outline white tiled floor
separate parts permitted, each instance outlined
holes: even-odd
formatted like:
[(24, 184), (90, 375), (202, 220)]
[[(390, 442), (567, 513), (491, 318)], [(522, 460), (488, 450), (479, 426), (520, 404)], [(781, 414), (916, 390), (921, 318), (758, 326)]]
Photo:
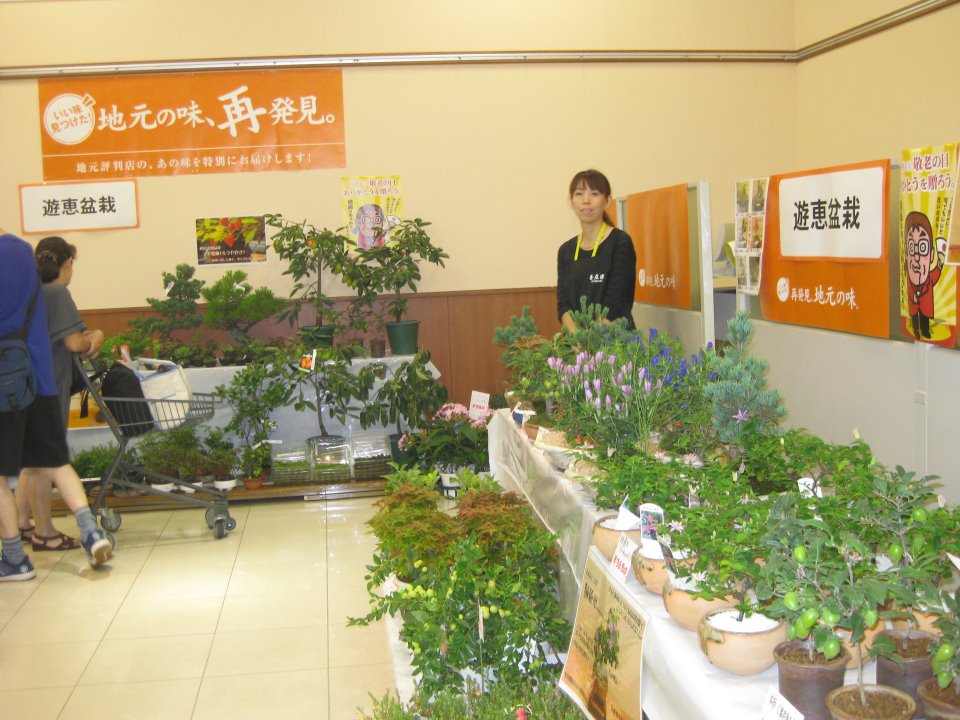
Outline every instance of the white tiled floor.
[[(202, 508), (123, 514), (115, 557), (104, 571), (90, 570), (82, 551), (31, 553), (39, 575), (33, 581), (0, 584), (0, 718), (35, 720), (100, 720), (107, 718), (190, 720), (261, 718), (347, 720), (360, 717), (358, 707), (371, 708), (370, 693), (379, 698), (395, 684), (385, 623), (366, 628), (346, 627), (347, 616), (365, 614), (368, 603), (363, 575), (375, 544), (364, 523), (372, 515), (372, 499), (319, 502), (289, 501), (230, 506), (238, 527), (224, 539), (216, 541), (205, 523)], [(76, 536), (72, 518), (57, 518), (58, 529)]]

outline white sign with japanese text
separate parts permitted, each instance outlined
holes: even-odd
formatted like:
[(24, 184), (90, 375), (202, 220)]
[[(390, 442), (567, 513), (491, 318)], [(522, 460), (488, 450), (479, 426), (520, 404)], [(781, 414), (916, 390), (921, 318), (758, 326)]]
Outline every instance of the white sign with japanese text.
[(472, 390), (469, 408), (469, 415), (473, 421), (487, 416), (489, 408), (490, 394)]
[(784, 178), (779, 185), (780, 237), (782, 257), (791, 259), (822, 258), (868, 260), (881, 258), (883, 249), (883, 224), (886, 202), (884, 195), (884, 173), (882, 168), (872, 167)]
[(761, 711), (761, 716), (760, 720), (804, 720), (804, 716), (785, 698), (771, 685)]
[(638, 544), (625, 534), (621, 534), (618, 543), (611, 561), (611, 570), (619, 582), (625, 584), (628, 576), (631, 571), (631, 559), (634, 553), (639, 548)]
[(25, 234), (129, 228), (139, 227), (137, 187), (136, 180), (119, 180), (113, 181), (20, 185), (22, 230)]

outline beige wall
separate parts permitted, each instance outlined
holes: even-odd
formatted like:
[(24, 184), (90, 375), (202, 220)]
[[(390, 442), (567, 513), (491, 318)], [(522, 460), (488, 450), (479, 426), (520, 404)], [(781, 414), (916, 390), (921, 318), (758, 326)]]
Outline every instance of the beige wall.
[[(346, 68), (343, 75), (348, 166), (341, 170), (140, 179), (140, 230), (72, 234), (82, 256), (72, 289), (81, 309), (135, 306), (160, 293), (160, 272), (194, 260), (193, 224), (196, 217), (280, 212), (334, 227), (340, 224), (338, 193), (341, 175), (400, 174), (406, 213), (434, 221), (434, 239), (452, 255), (445, 271), (428, 270), (420, 289), (438, 291), (552, 285), (555, 247), (578, 229), (566, 203), (566, 185), (573, 172), (592, 165), (608, 173), (618, 194), (701, 179), (711, 182), (714, 229), (731, 218), (734, 179), (894, 154), (907, 145), (951, 139), (945, 124), (957, 116), (957, 100), (948, 100), (943, 114), (904, 116), (889, 124), (882, 93), (890, 75), (873, 48), (890, 55), (901, 39), (934, 32), (946, 39), (947, 18), (956, 26), (957, 9), (950, 9), (800, 65), (743, 63), (585, 64)], [(0, 3), (0, 66), (271, 55), (547, 49), (791, 49), (837, 31), (835, 4), (820, 2), (615, 0), (593, 3), (542, 0), (500, 1), (480, 5), (444, 0), (357, 3), (276, 1), (268, 5), (239, 2), (160, 0), (75, 0), (71, 2)], [(0, 227), (20, 230), (17, 184), (41, 182), (36, 80), (0, 80)], [(852, 2), (842, 17), (854, 25), (904, 2), (862, 2)], [(250, 270), (253, 281), (286, 291), (278, 266)], [(219, 271), (204, 268), (199, 275), (212, 283)]]

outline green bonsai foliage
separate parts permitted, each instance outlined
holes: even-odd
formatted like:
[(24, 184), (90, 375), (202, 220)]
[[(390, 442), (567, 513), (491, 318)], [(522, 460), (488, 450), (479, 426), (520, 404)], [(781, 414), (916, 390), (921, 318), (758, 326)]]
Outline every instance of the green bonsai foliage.
[(547, 362), (553, 351), (552, 342), (539, 335), (529, 306), (524, 306), (521, 316), (512, 316), (508, 326), (494, 328), (494, 344), (507, 347), (500, 357), (509, 374), (507, 382), (518, 397), (533, 402), (550, 398), (556, 383), (555, 376), (549, 369)]
[(365, 401), (373, 384), (373, 376), (363, 373), (354, 374), (343, 347), (322, 347), (315, 348), (316, 356), (310, 368), (304, 368), (300, 361), (307, 353), (307, 349), (302, 346), (294, 357), (298, 362), (287, 361), (282, 367), (281, 375), (290, 386), (294, 395), (294, 408), (298, 411), (309, 409), (316, 413), (320, 434), (323, 438), (329, 436), (323, 420), (324, 411), (343, 425), (347, 416), (359, 409), (353, 406), (353, 401)]
[(131, 327), (149, 337), (157, 333), (161, 339), (169, 340), (173, 330), (197, 328), (203, 321), (198, 312), (197, 302), (201, 296), (201, 289), (206, 282), (194, 279), (195, 268), (186, 264), (177, 265), (174, 275), (165, 271), (162, 276), (166, 295), (165, 299), (148, 298), (147, 302), (157, 313), (156, 317), (135, 318), (130, 323)]
[(275, 348), (271, 354), (265, 354), (242, 368), (234, 375), (229, 386), (219, 385), (214, 392), (224, 399), (231, 408), (232, 416), (226, 428), (236, 436), (242, 448), (267, 441), (275, 426), (269, 415), (272, 411), (287, 404), (291, 399), (293, 388), (287, 381), (281, 371), (287, 359), (286, 354)]
[[(431, 694), (445, 687), (464, 688), (463, 670), (470, 669), (510, 686), (529, 685), (555, 677), (542, 643), (555, 648), (567, 647), (570, 627), (559, 615), (555, 566), (557, 549), (554, 536), (542, 530), (525, 503), (514, 495), (487, 488), (471, 490), (458, 498), (458, 513), (456, 519), (437, 509), (438, 493), (419, 484), (403, 483), (383, 500), (370, 524), (378, 537), (378, 550), (367, 581), (373, 607), (364, 618), (350, 618), (350, 624), (366, 625), (390, 614), (402, 613), (404, 624), (400, 637), (410, 648), (421, 688)], [(382, 596), (378, 593), (381, 583), (396, 566), (394, 559), (399, 553), (405, 563), (412, 560), (409, 586)], [(483, 622), (483, 640), (477, 629)]]
[(408, 428), (417, 428), (445, 402), (447, 395), (446, 388), (434, 378), (427, 365), (430, 360), (430, 353), (421, 349), (410, 361), (406, 361), (392, 371), (382, 363), (373, 363), (361, 369), (360, 376), (372, 387), (377, 380), (383, 380), (360, 413), (359, 418), (363, 429), (374, 425), (396, 424), (396, 435), (402, 435), (404, 424)]
[(282, 272), (294, 280), (287, 308), (278, 314), (279, 319), (287, 319), (291, 326), (300, 324), (299, 318), (303, 303), (312, 306), (316, 325), (335, 324), (341, 316), (334, 307), (333, 300), (326, 295), (323, 289), (324, 272), (329, 273), (336, 277), (341, 277), (356, 264), (349, 254), (352, 243), (346, 235), (327, 229), (320, 230), (304, 221), (299, 223), (288, 221), (279, 214), (265, 215), (265, 223), (278, 230), (272, 237), (273, 247), (279, 258), (287, 263), (287, 269)]
[(443, 267), (449, 255), (440, 248), (434, 245), (426, 230), (430, 223), (417, 218), (410, 220), (404, 220), (391, 230), (390, 239), (385, 245), (356, 250), (357, 260), (348, 270), (344, 280), (361, 295), (371, 298), (381, 293), (390, 295), (385, 302), (385, 312), (399, 323), (407, 311), (408, 301), (401, 293), (405, 289), (415, 293), (421, 278), (420, 264), (425, 262)]
[(78, 452), (71, 458), (71, 463), (80, 478), (95, 478), (104, 476), (117, 456), (119, 448), (115, 443), (100, 444)]
[(283, 311), (287, 304), (283, 299), (277, 298), (269, 288), (263, 287), (255, 289), (247, 280), (247, 275), (244, 271), (232, 270), (226, 272), (220, 279), (210, 287), (201, 289), (201, 293), (207, 304), (203, 321), (207, 327), (227, 329), (237, 343), (244, 345), (250, 342), (249, 331), (254, 325)]
[(767, 363), (749, 354), (748, 347), (752, 332), (752, 324), (746, 312), (739, 310), (729, 322), (729, 346), (725, 347), (723, 354), (717, 356), (712, 366), (717, 378), (703, 389), (713, 406), (712, 421), (720, 442), (736, 445), (747, 427), (758, 433), (777, 433), (780, 419), (786, 414), (780, 394), (775, 390), (767, 388), (765, 378)]

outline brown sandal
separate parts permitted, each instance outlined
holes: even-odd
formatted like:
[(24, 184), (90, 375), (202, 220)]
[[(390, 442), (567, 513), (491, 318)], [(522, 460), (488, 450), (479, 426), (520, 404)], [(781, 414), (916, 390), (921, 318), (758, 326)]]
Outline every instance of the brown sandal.
[(32, 541), (35, 530), (36, 529), (32, 526), (25, 528), (20, 528), (20, 535), (21, 541), (26, 542)]
[[(60, 533), (47, 537), (42, 536), (34, 532), (31, 542), (33, 550), (38, 552), (47, 551), (66, 551), (81, 548), (80, 542), (74, 538)], [(52, 541), (58, 541), (55, 545), (47, 544)]]

